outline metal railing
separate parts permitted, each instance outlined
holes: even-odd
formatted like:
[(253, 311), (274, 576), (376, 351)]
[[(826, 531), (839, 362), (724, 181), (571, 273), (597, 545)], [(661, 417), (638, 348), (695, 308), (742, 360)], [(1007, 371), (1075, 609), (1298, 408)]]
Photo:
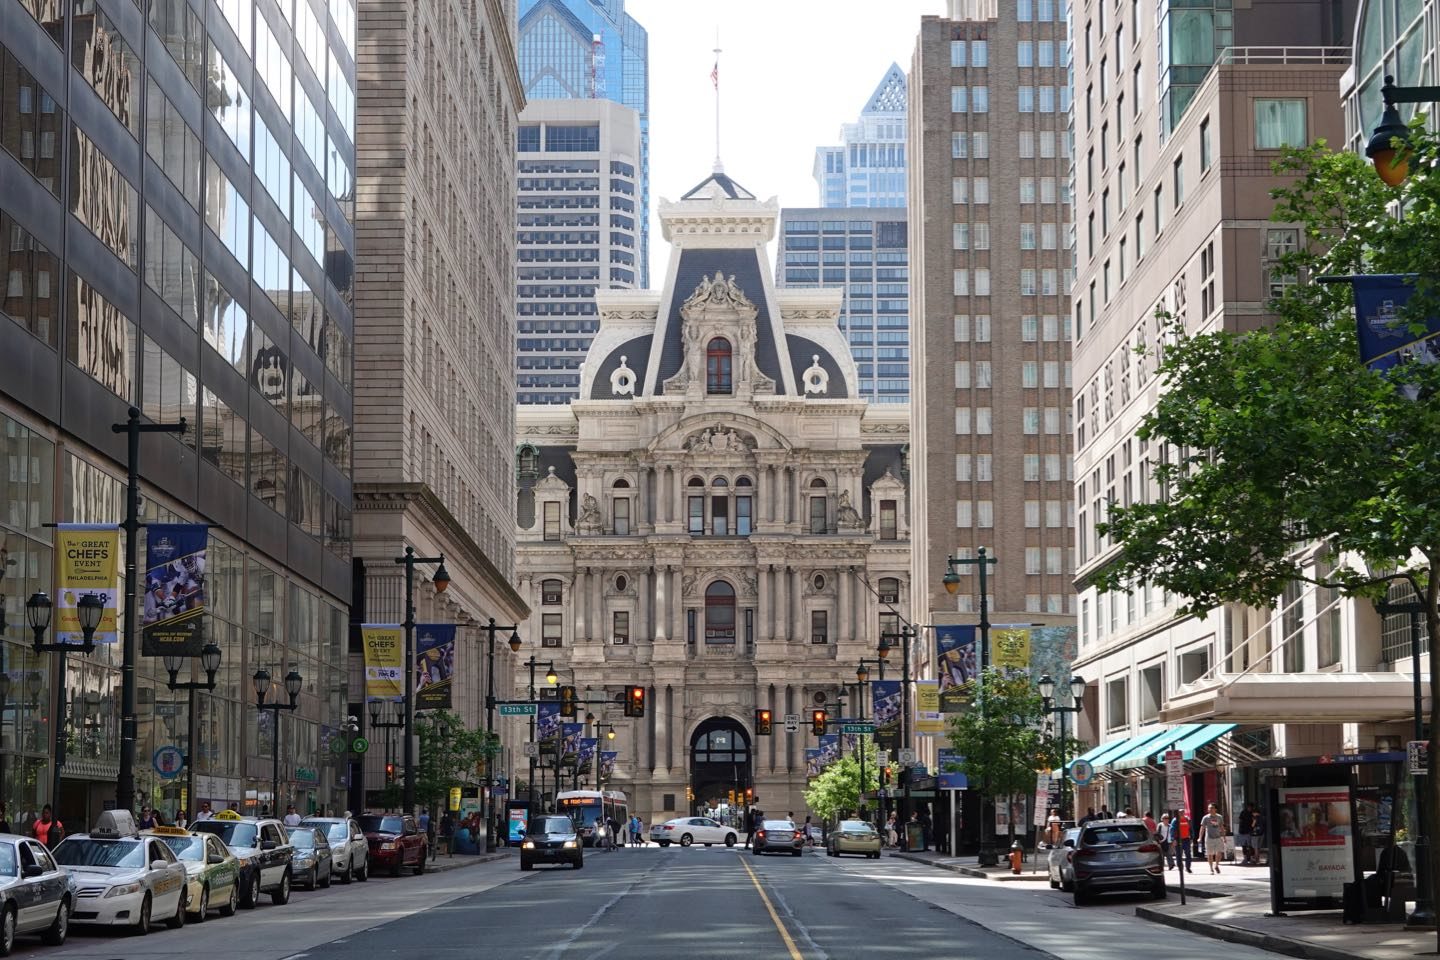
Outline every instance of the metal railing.
[(1329, 65), (1348, 66), (1352, 60), (1352, 48), (1345, 46), (1303, 46), (1289, 47), (1231, 46), (1223, 49), (1216, 60), (1216, 64), (1239, 65)]

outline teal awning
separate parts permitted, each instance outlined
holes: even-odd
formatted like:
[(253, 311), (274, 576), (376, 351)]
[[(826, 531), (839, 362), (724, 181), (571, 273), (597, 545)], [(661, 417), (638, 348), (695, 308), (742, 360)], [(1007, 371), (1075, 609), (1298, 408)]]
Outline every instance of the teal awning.
[(1108, 764), (1115, 769), (1131, 769), (1144, 766), (1149, 762), (1151, 754), (1158, 748), (1162, 746), (1169, 750), (1169, 744), (1176, 743), (1189, 737), (1206, 725), (1200, 724), (1182, 724), (1160, 731), (1158, 735), (1148, 738), (1143, 742), (1137, 742), (1126, 752), (1112, 757)]
[(1234, 723), (1203, 724), (1183, 739), (1159, 744), (1160, 752), (1155, 754), (1154, 762), (1159, 764), (1164, 762), (1163, 751), (1175, 749), (1181, 751), (1183, 760), (1194, 760), (1196, 751), (1235, 729), (1238, 725)]
[(1120, 744), (1128, 742), (1131, 738), (1126, 738), (1108, 741), (1092, 748), (1085, 753), (1073, 759), (1066, 764), (1067, 771), (1073, 763), (1080, 760), (1091, 761), (1097, 756), (1104, 752), (1108, 752)]
[(1118, 758), (1127, 756), (1136, 751), (1145, 749), (1169, 736), (1171, 727), (1150, 727), (1135, 736), (1123, 741), (1114, 749), (1091, 760), (1098, 771), (1112, 765)]

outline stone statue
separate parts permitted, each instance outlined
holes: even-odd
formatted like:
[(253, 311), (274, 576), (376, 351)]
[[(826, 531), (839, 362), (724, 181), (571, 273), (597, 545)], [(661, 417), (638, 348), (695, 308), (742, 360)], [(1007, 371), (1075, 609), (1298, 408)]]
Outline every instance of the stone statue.
[(684, 354), (684, 364), (685, 384), (701, 381), (701, 372), (703, 361), (699, 332), (695, 324), (686, 321), (682, 327), (682, 335)]
[(603, 531), (603, 518), (596, 498), (590, 494), (585, 494), (582, 499), (580, 514), (576, 526), (579, 533), (584, 534), (597, 534)]
[(863, 521), (860, 515), (851, 502), (848, 490), (842, 489), (839, 494), (836, 515), (837, 525), (842, 528), (857, 529), (863, 526)]

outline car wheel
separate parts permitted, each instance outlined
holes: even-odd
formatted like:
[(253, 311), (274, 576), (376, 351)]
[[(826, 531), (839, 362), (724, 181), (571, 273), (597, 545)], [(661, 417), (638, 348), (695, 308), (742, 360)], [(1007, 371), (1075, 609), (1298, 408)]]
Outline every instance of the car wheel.
[(251, 876), (249, 880), (245, 881), (245, 889), (240, 898), (240, 906), (245, 909), (253, 909), (257, 907), (261, 893), (258, 869)]
[(583, 868), (583, 858), (578, 858), (572, 862), (572, 867), (577, 870)]
[(327, 869), (323, 880), (320, 885), (323, 888), (328, 889), (333, 884), (333, 869), (327, 864)]
[(68, 935), (71, 908), (69, 898), (64, 898), (58, 909), (54, 920), (50, 926), (42, 935), (42, 940), (46, 945), (57, 946), (63, 945)]
[(693, 841), (693, 837), (689, 833), (681, 835), (680, 844), (683, 847), (688, 847), (692, 845)]
[(340, 878), (342, 884), (348, 885), (354, 880), (353, 871), (353, 862), (351, 863), (347, 863), (347, 866)]
[(239, 878), (237, 877), (235, 881), (231, 883), (229, 897), (226, 903), (219, 908), (219, 912), (222, 917), (231, 917), (236, 914), (239, 903)]
[(133, 935), (144, 936), (149, 933), (151, 917), (152, 902), (150, 893), (146, 893), (143, 898), (136, 925), (130, 931)]
[(522, 859), (520, 863), (520, 869), (523, 871), (531, 871), (533, 868), (533, 864), (529, 861)]
[(1151, 891), (1152, 898), (1156, 900), (1162, 900), (1166, 899), (1168, 895), (1168, 891), (1165, 883), (1162, 878)]
[(871, 854), (870, 857), (873, 859), (879, 860), (881, 857), (881, 853), (877, 851)]
[(1049, 879), (1049, 884), (1051, 889), (1059, 889), (1061, 883), (1052, 876)]
[(657, 841), (659, 845), (663, 848), (668, 847), (672, 841), (664, 840), (660, 840), (662, 841)]
[(171, 929), (180, 929), (184, 927), (187, 916), (187, 906), (186, 887), (182, 887), (181, 892), (177, 899), (176, 913), (171, 917), (166, 919), (166, 925)]
[(1073, 878), (1064, 878), (1062, 875), (1061, 886), (1062, 892), (1073, 892), (1075, 889)]
[(16, 910), (12, 907), (6, 907), (0, 917), (0, 956), (9, 956), (13, 950), (17, 931), (17, 925)]
[(725, 841), (725, 846), (728, 848), (732, 848), (736, 845), (738, 837), (732, 833), (726, 835)]
[(1082, 906), (1089, 902), (1090, 898), (1090, 894), (1081, 887), (1077, 885), (1073, 887), (1073, 901), (1076, 906)]
[(355, 873), (355, 878), (362, 883), (369, 879), (369, 870), (368, 857), (365, 862)]
[(279, 906), (287, 904), (290, 897), (292, 882), (288, 868), (282, 876), (281, 884), (276, 890), (271, 893), (272, 904)]
[(793, 856), (798, 857), (803, 856), (803, 851), (799, 849), (791, 850)]
[(758, 857), (761, 853), (761, 849), (756, 845), (752, 850), (752, 854)]
[(202, 887), (198, 906), (198, 910), (194, 919), (198, 923), (203, 923), (207, 918), (210, 902), (210, 890), (208, 884)]
[(305, 889), (310, 890), (316, 889), (318, 882), (318, 867), (312, 867), (304, 881), (303, 885)]

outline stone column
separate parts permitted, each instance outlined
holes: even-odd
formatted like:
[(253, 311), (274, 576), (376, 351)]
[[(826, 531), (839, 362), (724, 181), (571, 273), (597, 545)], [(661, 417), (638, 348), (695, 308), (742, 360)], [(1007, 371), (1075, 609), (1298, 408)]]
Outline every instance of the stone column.
[(668, 706), (665, 702), (668, 689), (657, 682), (652, 697), (655, 720), (655, 768), (658, 773), (669, 774), (669, 741)]
[(610, 624), (606, 612), (603, 598), (604, 592), (605, 571), (592, 573), (592, 593), (594, 606), (592, 608), (592, 633), (595, 639), (606, 643), (610, 638)]
[(667, 594), (668, 578), (668, 567), (664, 565), (657, 565), (655, 572), (654, 605), (655, 613), (654, 637), (657, 642), (662, 642), (668, 639), (668, 598)]
[(803, 592), (802, 579), (800, 569), (791, 567), (791, 581), (792, 597), (791, 612), (793, 617), (791, 631), (791, 636), (797, 642), (803, 642), (807, 639), (803, 621), (804, 617)]
[(577, 568), (571, 590), (574, 613), (574, 640), (578, 642), (587, 637), (588, 593), (586, 589), (588, 574), (586, 568)]
[(783, 641), (787, 635), (785, 615), (788, 601), (788, 586), (785, 570), (785, 566), (782, 564), (772, 569), (774, 592), (770, 613), (770, 623), (769, 627), (771, 638)]
[(757, 585), (757, 611), (756, 615), (758, 636), (757, 643), (764, 643), (770, 641), (770, 627), (769, 622), (771, 601), (769, 587), (769, 580), (770, 572), (767, 564), (758, 570)]
[(838, 597), (838, 605), (837, 644), (842, 641), (853, 640), (853, 609), (851, 601), (851, 582), (849, 572), (841, 568), (835, 573), (839, 580)]
[(649, 638), (651, 634), (650, 619), (650, 602), (651, 596), (650, 585), (650, 573), (647, 568), (641, 572), (639, 576), (637, 609), (638, 619), (632, 639), (632, 643), (637, 642), (639, 638)]

